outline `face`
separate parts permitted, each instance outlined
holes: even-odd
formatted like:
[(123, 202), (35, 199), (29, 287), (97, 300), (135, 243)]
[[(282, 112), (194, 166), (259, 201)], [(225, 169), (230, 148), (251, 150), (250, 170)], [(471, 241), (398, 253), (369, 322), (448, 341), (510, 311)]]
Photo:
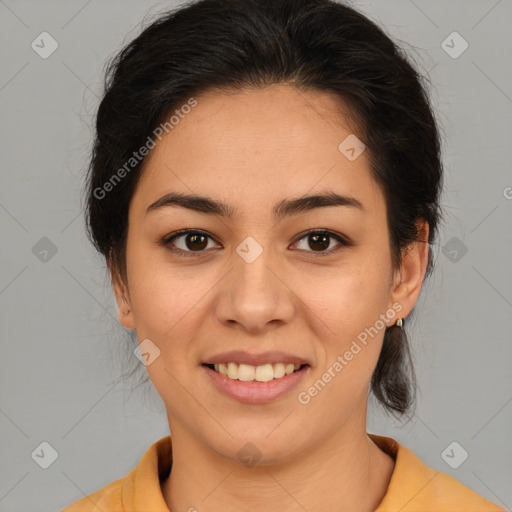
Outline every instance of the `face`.
[[(139, 344), (145, 340), (150, 379), (166, 405), (172, 435), (181, 435), (214, 454), (236, 461), (252, 442), (262, 464), (288, 460), (344, 432), (364, 428), (368, 386), (379, 355), (385, 327), (408, 315), (417, 297), (424, 267), (421, 251), (411, 251), (402, 269), (392, 269), (384, 195), (371, 174), (366, 150), (358, 155), (357, 139), (338, 146), (357, 129), (349, 124), (339, 100), (327, 93), (299, 91), (289, 85), (275, 85), (260, 90), (209, 92), (197, 97), (197, 105), (153, 148), (130, 205), (126, 253), (127, 282), (114, 280), (122, 325), (136, 329)], [(222, 209), (201, 201), (177, 204), (169, 194), (200, 196), (226, 206)], [(227, 369), (206, 364), (235, 363), (228, 366), (240, 381), (221, 374)], [(281, 363), (300, 365), (299, 370), (283, 377)]]

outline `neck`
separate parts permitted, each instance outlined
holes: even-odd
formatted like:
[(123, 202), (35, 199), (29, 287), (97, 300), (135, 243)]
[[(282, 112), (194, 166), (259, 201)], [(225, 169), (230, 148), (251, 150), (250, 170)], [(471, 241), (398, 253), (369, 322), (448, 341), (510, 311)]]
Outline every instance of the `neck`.
[(225, 512), (241, 512), (257, 510), (263, 512), (279, 510), (283, 512), (302, 510), (335, 510), (339, 512), (373, 512), (385, 495), (394, 466), (392, 458), (379, 449), (367, 435), (364, 423), (362, 428), (337, 431), (320, 446), (316, 446), (290, 461), (281, 464), (247, 467), (239, 462), (224, 458), (204, 446), (186, 430), (174, 424), (172, 430), (173, 452), (173, 464), (170, 476), (161, 484), (164, 498), (171, 512), (182, 511), (192, 511), (211, 512), (221, 510)]

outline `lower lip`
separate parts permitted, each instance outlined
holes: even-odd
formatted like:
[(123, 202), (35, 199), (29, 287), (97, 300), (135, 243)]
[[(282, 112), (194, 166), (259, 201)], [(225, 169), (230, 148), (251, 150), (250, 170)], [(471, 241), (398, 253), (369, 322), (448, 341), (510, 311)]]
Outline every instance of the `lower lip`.
[(203, 365), (202, 367), (218, 389), (225, 394), (241, 402), (246, 403), (258, 404), (270, 402), (277, 399), (286, 394), (299, 385), (309, 371), (310, 366), (304, 366), (301, 369), (283, 377), (266, 382), (261, 382), (253, 381), (247, 382), (231, 379)]

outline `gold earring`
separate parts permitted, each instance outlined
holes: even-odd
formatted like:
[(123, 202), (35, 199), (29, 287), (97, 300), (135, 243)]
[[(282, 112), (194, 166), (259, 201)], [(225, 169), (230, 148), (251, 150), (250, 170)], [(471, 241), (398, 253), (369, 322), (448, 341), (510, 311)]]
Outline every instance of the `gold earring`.
[(402, 318), (398, 318), (395, 325), (400, 328), (404, 327), (403, 326), (403, 320)]

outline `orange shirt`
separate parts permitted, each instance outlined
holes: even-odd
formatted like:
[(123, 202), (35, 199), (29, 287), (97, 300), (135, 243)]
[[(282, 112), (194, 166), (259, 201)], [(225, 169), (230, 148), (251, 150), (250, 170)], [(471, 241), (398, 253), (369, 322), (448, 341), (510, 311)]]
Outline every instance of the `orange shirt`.
[[(375, 512), (505, 512), (504, 510), (471, 490), (447, 474), (436, 471), (426, 466), (409, 450), (390, 438), (369, 434), (372, 440), (384, 451), (395, 459), (395, 467), (386, 494)], [(172, 461), (171, 436), (166, 436), (153, 444), (144, 454), (137, 466), (124, 477), (109, 484), (105, 487), (75, 502), (60, 512), (169, 512), (161, 491), (160, 480), (164, 480), (168, 475)]]

